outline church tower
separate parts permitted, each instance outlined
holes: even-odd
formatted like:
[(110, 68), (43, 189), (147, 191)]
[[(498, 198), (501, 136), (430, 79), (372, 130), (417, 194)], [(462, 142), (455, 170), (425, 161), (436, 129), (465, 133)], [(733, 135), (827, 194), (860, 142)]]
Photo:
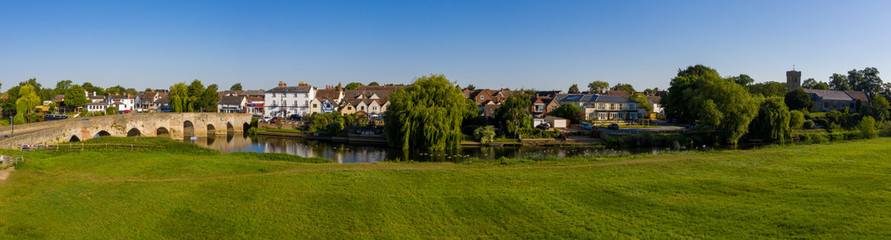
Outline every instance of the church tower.
[(787, 88), (787, 92), (799, 88), (801, 88), (801, 72), (799, 71), (795, 71), (793, 67), (793, 70), (789, 71), (786, 72), (787, 82), (786, 81)]

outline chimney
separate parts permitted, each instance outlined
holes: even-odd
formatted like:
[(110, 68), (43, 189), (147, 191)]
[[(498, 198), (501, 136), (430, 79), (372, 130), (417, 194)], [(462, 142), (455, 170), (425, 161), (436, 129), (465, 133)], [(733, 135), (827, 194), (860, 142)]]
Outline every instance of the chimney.
[(278, 85), (278, 87), (285, 87), (287, 86), (286, 83), (285, 83), (282, 81), (280, 81)]
[(298, 83), (298, 86), (307, 86), (309, 85), (305, 82), (302, 82), (302, 81)]

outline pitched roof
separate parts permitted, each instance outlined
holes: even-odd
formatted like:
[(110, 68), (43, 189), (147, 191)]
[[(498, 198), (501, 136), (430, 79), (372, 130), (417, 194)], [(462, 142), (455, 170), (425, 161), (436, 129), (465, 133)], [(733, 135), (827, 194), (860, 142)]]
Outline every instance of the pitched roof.
[(56, 95), (54, 96), (53, 101), (57, 102), (62, 101), (64, 101), (65, 95), (63, 95), (59, 94), (61, 95)]
[(852, 98), (856, 100), (860, 100), (861, 102), (865, 104), (865, 103), (869, 102), (869, 98), (864, 92), (858, 91), (843, 91), (847, 94)]
[(244, 95), (251, 96), (263, 96), (265, 95), (263, 90), (247, 90), (243, 92)]
[(825, 100), (834, 100), (849, 101), (853, 101), (853, 98), (843, 91), (829, 90), (806, 89), (803, 90), (807, 93), (816, 95), (821, 98)]
[(246, 96), (223, 96), (220, 100), (218, 104), (235, 105), (240, 105), (245, 97)]
[(332, 89), (321, 89), (316, 91), (316, 99), (320, 100), (328, 99), (332, 100), (337, 99), (340, 97), (340, 91)]
[(144, 99), (153, 99), (154, 97), (158, 95), (158, 93), (156, 92), (147, 92), (143, 94), (141, 98)]
[(287, 86), (283, 87), (276, 87), (272, 89), (266, 91), (265, 93), (308, 93), (313, 88), (310, 86)]

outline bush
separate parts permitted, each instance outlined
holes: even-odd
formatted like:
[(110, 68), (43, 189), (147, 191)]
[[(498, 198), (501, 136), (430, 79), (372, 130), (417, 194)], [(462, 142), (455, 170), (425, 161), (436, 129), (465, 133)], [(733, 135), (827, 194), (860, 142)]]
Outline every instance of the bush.
[(493, 141), (496, 134), (493, 126), (485, 126), (483, 127), (479, 127), (474, 130), (473, 135), (474, 133), (474, 138), (477, 140), (481, 143), (485, 144)]
[(876, 126), (874, 118), (870, 116), (866, 116), (861, 120), (859, 125), (858, 127), (859, 131), (860, 129), (861, 137), (866, 139), (875, 138), (877, 134)]
[(560, 133), (556, 130), (552, 131), (548, 131), (536, 128), (532, 129), (522, 129), (518, 131), (518, 134), (523, 138), (556, 138), (560, 136)]
[(805, 120), (804, 115), (805, 114), (800, 111), (796, 110), (792, 110), (791, 112), (790, 110), (790, 117), (789, 124), (792, 129), (800, 129), (803, 127)]
[(807, 120), (803, 122), (802, 127), (804, 129), (814, 129), (816, 126), (813, 120)]

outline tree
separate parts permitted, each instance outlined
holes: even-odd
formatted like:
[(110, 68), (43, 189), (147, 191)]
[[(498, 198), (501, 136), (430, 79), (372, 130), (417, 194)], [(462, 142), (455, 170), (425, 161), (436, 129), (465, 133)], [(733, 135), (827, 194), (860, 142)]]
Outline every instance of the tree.
[(200, 100), (206, 90), (204, 86), (199, 79), (194, 79), (188, 86), (188, 91), (187, 100), (188, 98), (187, 112), (197, 112), (201, 110), (201, 109), (205, 107), (204, 102)]
[(722, 78), (714, 69), (701, 65), (696, 65), (683, 69), (679, 69), (676, 77), (672, 79), (668, 94), (661, 100), (667, 116), (675, 121), (685, 123), (700, 123), (706, 128), (710, 128), (716, 131), (719, 140), (732, 144), (736, 144), (741, 136), (748, 132), (749, 124), (757, 113), (758, 104), (746, 90), (743, 86), (737, 84), (731, 80)]
[(809, 78), (803, 82), (802, 85), (803, 88), (808, 89), (829, 90), (829, 86), (827, 83), (823, 82), (818, 82), (813, 78)]
[(188, 86), (184, 83), (180, 82), (181, 83), (177, 83), (170, 87), (169, 99), (169, 103), (173, 112), (188, 112), (189, 110)]
[(804, 113), (800, 111), (796, 110), (790, 110), (790, 119), (789, 124), (790, 128), (795, 129), (800, 129), (803, 127), (805, 120)]
[(767, 99), (760, 104), (757, 116), (751, 123), (751, 134), (758, 138), (765, 140), (773, 140), (778, 141), (781, 143), (791, 139), (791, 129), (790, 124), (791, 114), (781, 98), (773, 97)]
[(474, 134), (475, 139), (479, 140), (482, 144), (488, 143), (493, 141), (496, 134), (493, 126), (483, 126), (475, 129), (473, 134)]
[(831, 77), (830, 76), (829, 87), (833, 90), (851, 90), (850, 86), (848, 85), (848, 81), (846, 76), (837, 73), (833, 73)]
[(415, 79), (413, 83), (406, 88), (397, 90), (390, 95), (390, 104), (384, 117), (386, 135), (391, 146), (400, 148), (427, 151), (441, 151), (449, 149), (458, 149), (463, 138), (460, 128), (463, 120), (466, 116), (477, 115), (476, 111), (468, 112), (471, 108), (467, 106), (468, 102), (459, 89), (455, 87), (443, 74), (432, 74)]
[(847, 75), (848, 85), (851, 90), (864, 92), (870, 95), (876, 94), (882, 92), (882, 79), (878, 76), (879, 72), (876, 68), (872, 67), (868, 67), (862, 70), (857, 70), (855, 69), (848, 71), (848, 77)]
[(358, 82), (352, 82), (348, 84), (343, 88), (346, 90), (357, 90), (359, 86), (364, 86), (360, 83)]
[(572, 84), (569, 89), (568, 92), (569, 93), (578, 93), (580, 92), (577, 84)]
[(474, 91), (475, 90), (475, 86), (473, 84), (469, 84), (465, 89), (472, 91)]
[(858, 128), (861, 132), (862, 137), (867, 139), (871, 138), (875, 138), (877, 134), (876, 126), (875, 125), (876, 121), (871, 116), (867, 116), (862, 118), (859, 125), (858, 124)]
[(749, 92), (754, 95), (761, 95), (766, 98), (777, 97), (784, 97), (786, 93), (787, 89), (786, 85), (782, 83), (771, 81), (759, 83), (749, 85)]
[(617, 83), (612, 89), (612, 90), (617, 91), (623, 91), (627, 92), (632, 93), (636, 92), (632, 85), (623, 83)]
[(28, 122), (25, 117), (28, 114), (38, 105), (40, 104), (40, 99), (37, 95), (36, 91), (36, 87), (29, 84), (26, 84), (19, 89), (19, 97), (16, 101), (16, 111), (17, 113), (14, 118), (14, 122), (17, 124), (22, 124)]
[(105, 114), (108, 115), (113, 115), (117, 113), (118, 112), (118, 108), (116, 107), (109, 107), (105, 109), (107, 110), (106, 111)]
[(201, 107), (204, 111), (211, 112), (217, 112), (217, 104), (220, 98), (218, 91), (218, 84), (210, 84), (204, 91), (200, 97)]
[(553, 112), (552, 115), (563, 118), (569, 119), (573, 123), (577, 123), (584, 119), (584, 113), (582, 109), (578, 106), (574, 104), (568, 103), (564, 103)]
[(55, 92), (59, 94), (63, 94), (67, 92), (67, 91), (72, 85), (72, 81), (70, 80), (62, 80), (58, 82), (57, 81), (56, 87), (54, 90)]
[(602, 81), (596, 81), (589, 83), (588, 88), (589, 86), (589, 92), (592, 93), (602, 93), (609, 88), (609, 83)]
[(630, 100), (636, 101), (638, 105), (646, 110), (646, 112), (653, 112), (654, 108), (654, 106), (653, 105), (649, 103), (649, 101), (646, 96), (642, 93), (636, 93), (630, 97)]
[(516, 91), (511, 94), (506, 100), (502, 102), (501, 106), (495, 110), (495, 117), (500, 123), (502, 127), (502, 131), (506, 134), (516, 136), (521, 129), (530, 128), (532, 118), (528, 110), (531, 105), (531, 96), (528, 92)]
[(98, 95), (106, 95), (107, 93), (104, 88), (93, 86), (90, 82), (86, 82), (81, 85), (87, 92), (91, 93), (95, 92), (97, 96)]
[(380, 84), (378, 82), (374, 81), (375, 82), (371, 82), (366, 86), (380, 86)]
[(734, 77), (734, 82), (740, 85), (744, 86), (748, 86), (748, 85), (753, 83), (755, 81), (751, 77), (745, 74), (741, 74), (738, 76)]
[(804, 110), (809, 112), (812, 111), (814, 104), (811, 99), (811, 96), (803, 91), (802, 89), (798, 88), (785, 94), (784, 101), (788, 109), (797, 110)]
[(891, 119), (891, 106), (889, 106), (889, 101), (883, 97), (878, 95), (873, 95), (870, 100), (870, 111), (874, 117), (874, 120), (881, 122)]
[(242, 85), (241, 83), (237, 83), (233, 84), (230, 88), (230, 90), (235, 91), (241, 91), (243, 90)]
[(86, 96), (82, 87), (78, 85), (72, 85), (65, 93), (64, 104), (75, 109), (83, 106), (90, 101)]

